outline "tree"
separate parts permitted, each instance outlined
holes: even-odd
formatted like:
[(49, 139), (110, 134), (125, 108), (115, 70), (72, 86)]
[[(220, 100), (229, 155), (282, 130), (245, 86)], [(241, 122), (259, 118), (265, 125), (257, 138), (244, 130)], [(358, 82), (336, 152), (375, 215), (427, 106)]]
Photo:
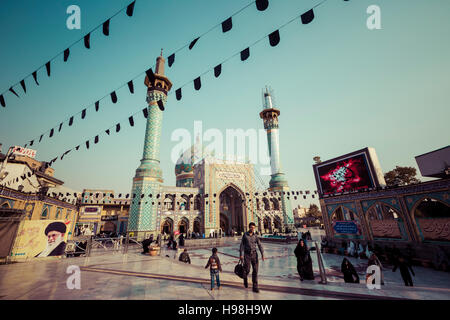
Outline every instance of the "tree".
[(306, 216), (309, 217), (313, 217), (319, 219), (323, 218), (321, 212), (316, 204), (310, 204), (310, 206), (307, 212)]
[(415, 168), (411, 167), (404, 167), (396, 166), (396, 168), (386, 173), (384, 176), (386, 183), (389, 186), (393, 186), (397, 185), (401, 186), (418, 183), (422, 182), (418, 179), (416, 177), (417, 172)]

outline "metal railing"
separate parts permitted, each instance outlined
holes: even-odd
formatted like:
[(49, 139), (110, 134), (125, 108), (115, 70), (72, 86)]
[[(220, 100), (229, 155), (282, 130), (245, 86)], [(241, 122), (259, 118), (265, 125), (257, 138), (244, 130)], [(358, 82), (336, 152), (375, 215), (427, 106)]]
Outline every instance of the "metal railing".
[(317, 256), (319, 268), (321, 279), (320, 284), (327, 284), (326, 272), (325, 269), (323, 261), (321, 252), (321, 248), (318, 245), (317, 241), (314, 241), (316, 249)]

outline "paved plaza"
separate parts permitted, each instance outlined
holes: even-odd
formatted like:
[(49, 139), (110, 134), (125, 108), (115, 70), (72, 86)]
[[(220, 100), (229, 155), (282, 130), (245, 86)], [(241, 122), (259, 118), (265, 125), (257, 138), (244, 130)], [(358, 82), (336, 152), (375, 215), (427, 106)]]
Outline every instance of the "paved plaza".
[[(0, 266), (0, 299), (38, 299), (53, 300), (64, 299), (87, 300), (127, 299), (172, 300), (212, 300), (217, 299), (246, 300), (359, 299), (450, 299), (450, 274), (421, 267), (413, 267), (416, 275), (413, 279), (415, 287), (404, 287), (400, 274), (389, 269), (384, 270), (385, 284), (381, 290), (370, 290), (363, 284), (345, 284), (340, 269), (343, 256), (329, 254), (322, 254), (328, 281), (327, 285), (319, 284), (320, 278), (316, 252), (311, 252), (316, 279), (300, 282), (296, 267), (296, 259), (294, 255), (295, 244), (285, 244), (263, 243), (266, 257), (265, 261), (260, 260), (259, 277), (260, 293), (255, 293), (243, 287), (242, 282), (233, 272), (238, 259), (239, 240), (229, 239), (225, 245), (218, 248), (223, 270), (220, 276), (222, 285), (220, 290), (210, 291), (209, 270), (204, 268), (211, 251), (207, 248), (189, 250), (192, 264), (185, 264), (177, 260), (179, 252), (164, 249), (160, 256), (141, 255), (138, 248), (130, 249), (127, 254), (112, 252), (83, 257), (17, 263)], [(68, 289), (66, 283), (69, 276), (66, 272), (69, 265), (78, 265), (81, 270), (81, 289)], [(366, 260), (350, 258), (358, 272), (361, 280), (365, 279)], [(319, 235), (313, 233), (313, 241)]]

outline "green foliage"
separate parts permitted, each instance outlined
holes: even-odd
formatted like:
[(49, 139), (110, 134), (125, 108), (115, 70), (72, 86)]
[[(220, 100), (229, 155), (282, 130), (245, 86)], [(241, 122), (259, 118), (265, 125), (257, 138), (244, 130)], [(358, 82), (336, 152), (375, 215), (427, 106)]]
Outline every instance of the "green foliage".
[(417, 172), (415, 168), (411, 167), (404, 167), (396, 166), (396, 168), (386, 173), (384, 177), (385, 177), (386, 184), (389, 186), (393, 186), (397, 185), (401, 186), (418, 183), (422, 182), (418, 179), (416, 177)]

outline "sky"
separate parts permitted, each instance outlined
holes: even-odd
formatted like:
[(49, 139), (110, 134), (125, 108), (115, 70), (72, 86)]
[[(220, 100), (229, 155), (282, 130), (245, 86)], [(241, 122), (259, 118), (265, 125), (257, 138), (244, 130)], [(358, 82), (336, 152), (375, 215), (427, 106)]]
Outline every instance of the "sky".
[[(354, 1), (329, 0), (314, 9), (315, 19), (309, 25), (302, 25), (299, 18), (280, 29), (280, 44), (272, 48), (266, 38), (250, 48), (250, 58), (243, 62), (237, 53), (318, 4), (322, 0), (269, 0), (269, 8), (263, 12), (257, 11), (254, 3), (233, 17), (233, 29), (225, 33), (218, 27), (200, 38), (192, 50), (185, 48), (177, 52), (174, 65), (170, 68), (166, 65), (166, 74), (173, 84), (164, 113), (160, 157), (165, 185), (175, 185), (174, 165), (170, 155), (177, 142), (171, 140), (172, 133), (179, 128), (190, 130), (194, 144), (194, 121), (202, 121), (203, 130), (218, 129), (224, 133), (228, 129), (260, 130), (264, 127), (258, 113), (262, 110), (261, 91), (267, 85), (273, 89), (276, 107), (281, 111), (279, 119), (281, 164), (292, 190), (317, 190), (312, 167), (315, 155), (325, 160), (367, 147), (375, 148), (384, 173), (398, 165), (418, 167), (413, 157), (448, 145), (450, 135), (448, 94), (450, 87), (450, 18), (450, 0), (362, 0)], [(248, 0), (171, 0), (165, 1), (137, 0), (133, 17), (128, 17), (124, 10), (110, 21), (110, 37), (103, 36), (101, 27), (91, 34), (91, 49), (84, 48), (82, 41), (72, 46), (68, 62), (63, 62), (62, 53), (51, 64), (51, 76), (47, 77), (44, 66), (38, 72), (39, 87), (30, 76), (26, 79), (27, 93), (23, 94), (20, 84), (14, 87), (21, 98), (5, 93), (7, 108), (0, 108), (0, 142), (5, 153), (11, 145), (24, 145), (64, 121), (62, 130), (34, 145), (37, 160), (48, 161), (81, 143), (80, 149), (53, 163), (55, 177), (64, 181), (64, 186), (75, 189), (111, 189), (118, 193), (130, 193), (134, 174), (142, 155), (146, 122), (141, 113), (136, 114), (134, 127), (128, 126), (128, 117), (144, 108), (146, 92), (143, 72), (153, 65), (162, 48), (166, 57), (252, 2)], [(4, 92), (128, 4), (131, 0), (97, 0), (67, 1), (3, 0), (0, 4), (0, 92)], [(381, 9), (381, 30), (368, 30), (366, 23), (368, 18), (367, 7), (376, 4)], [(66, 25), (69, 5), (78, 5), (81, 10), (81, 30), (69, 30)], [(68, 118), (105, 96), (97, 113), (89, 109), (84, 120), (77, 114), (73, 127), (68, 127)], [(207, 71), (199, 91), (194, 90), (192, 80)], [(120, 121), (122, 130), (107, 136), (103, 131)], [(211, 70), (224, 60), (221, 77), (215, 78)], [(134, 81), (135, 93), (131, 95), (125, 83), (139, 75)], [(118, 103), (113, 104), (108, 95), (118, 87)], [(174, 91), (184, 84), (182, 100), (176, 101)], [(313, 200), (293, 201), (293, 206), (308, 206)], [(94, 146), (92, 138), (100, 133), (100, 142)], [(84, 142), (91, 138), (91, 147), (87, 151)]]

